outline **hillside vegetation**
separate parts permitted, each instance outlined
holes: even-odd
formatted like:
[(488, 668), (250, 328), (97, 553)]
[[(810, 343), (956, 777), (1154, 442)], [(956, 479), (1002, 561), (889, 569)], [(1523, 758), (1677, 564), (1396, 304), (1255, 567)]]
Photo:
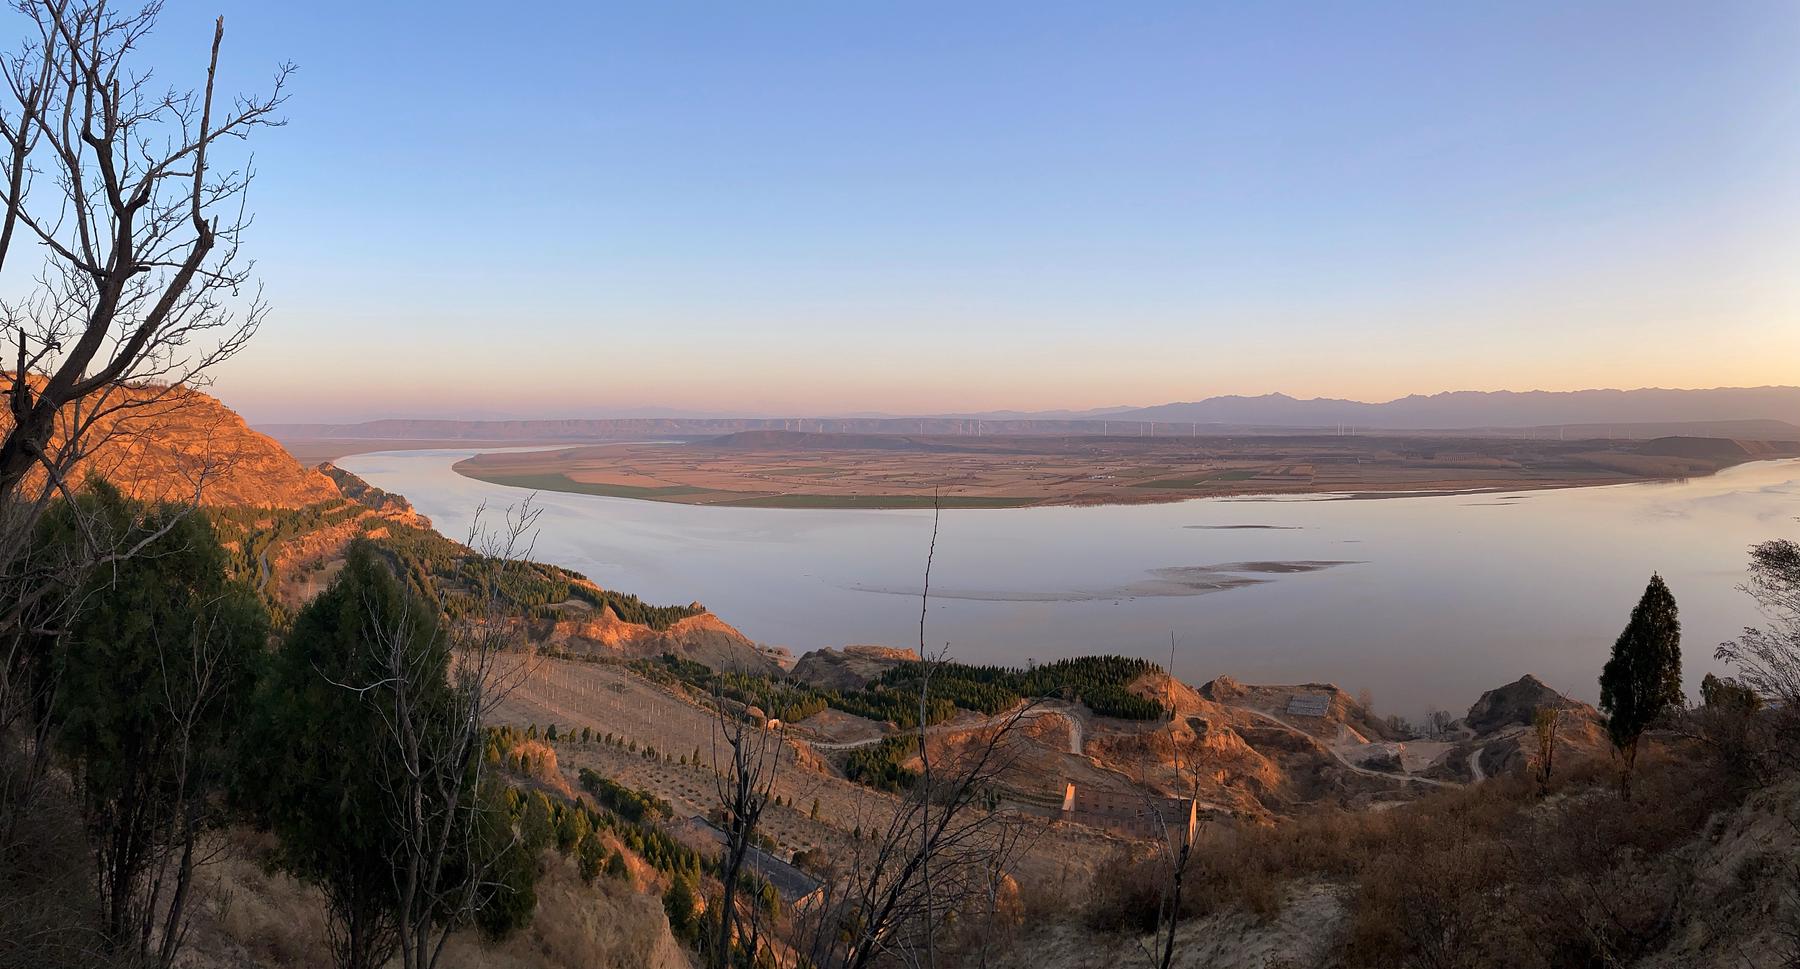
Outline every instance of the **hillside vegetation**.
[[(1115, 656), (1069, 658), (1029, 669), (949, 663), (930, 663), (930, 687), (925, 712), (927, 726), (945, 723), (960, 709), (992, 716), (1008, 711), (1028, 699), (1056, 697), (1082, 703), (1098, 715), (1137, 720), (1155, 720), (1168, 715), (1163, 703), (1132, 693), (1130, 686), (1161, 668), (1145, 660)], [(678, 683), (749, 706), (783, 721), (802, 721), (829, 708), (906, 729), (919, 726), (921, 677), (926, 666), (915, 662), (897, 664), (860, 688), (833, 689), (817, 687), (786, 677), (717, 670), (667, 654), (655, 662), (639, 661), (632, 667), (647, 677)]]

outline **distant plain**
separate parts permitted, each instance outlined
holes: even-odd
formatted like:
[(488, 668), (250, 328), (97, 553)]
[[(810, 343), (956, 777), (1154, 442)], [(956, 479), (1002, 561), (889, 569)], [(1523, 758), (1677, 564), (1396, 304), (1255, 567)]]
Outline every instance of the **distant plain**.
[(1129, 504), (1251, 494), (1363, 493), (1374, 494), (1536, 489), (1614, 484), (1705, 475), (1751, 459), (1800, 454), (1800, 444), (1686, 437), (1633, 441), (1327, 435), (1272, 437), (991, 436), (836, 434), (754, 431), (686, 443), (627, 443), (478, 455), (456, 464), (458, 473), (483, 481), (520, 488), (692, 504), (787, 508), (1005, 508), (1047, 505)]

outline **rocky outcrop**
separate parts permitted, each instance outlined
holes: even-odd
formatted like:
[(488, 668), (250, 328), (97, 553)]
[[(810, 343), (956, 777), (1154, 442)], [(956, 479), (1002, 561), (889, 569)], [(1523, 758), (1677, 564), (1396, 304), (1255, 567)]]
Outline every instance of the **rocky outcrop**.
[(849, 645), (841, 649), (825, 648), (804, 654), (795, 665), (792, 674), (798, 680), (821, 689), (840, 690), (857, 690), (899, 664), (918, 661), (918, 653), (912, 649), (902, 649), (873, 645)]
[(329, 462), (317, 464), (316, 470), (331, 480), (343, 496), (387, 517), (405, 521), (417, 527), (430, 528), (431, 524), (428, 518), (418, 513), (405, 497), (370, 485), (364, 479)]
[(777, 675), (784, 673), (783, 652), (759, 646), (710, 612), (688, 617), (661, 630), (620, 620), (609, 608), (572, 615), (533, 625), (532, 638), (541, 646), (579, 655), (611, 654), (623, 658), (652, 658), (668, 653), (715, 669)]
[(1203, 698), (1222, 703), (1236, 702), (1247, 694), (1247, 688), (1234, 678), (1228, 675), (1221, 675), (1203, 684), (1197, 691)]
[[(313, 469), (303, 467), (273, 439), (250, 429), (237, 414), (207, 394), (188, 389), (139, 387), (117, 390), (107, 402), (105, 411), (83, 435), (82, 444), (90, 452), (75, 465), (71, 477), (77, 485), (93, 477), (104, 478), (134, 498), (194, 502), (209, 506), (299, 508), (340, 497), (331, 479)], [(0, 411), (0, 433), (10, 427), (10, 417)]]
[(1511, 726), (1529, 726), (1536, 711), (1542, 707), (1563, 709), (1582, 719), (1598, 722), (1600, 716), (1592, 707), (1569, 698), (1554, 690), (1532, 675), (1526, 674), (1513, 683), (1485, 692), (1470, 709), (1464, 723), (1477, 735), (1489, 734)]

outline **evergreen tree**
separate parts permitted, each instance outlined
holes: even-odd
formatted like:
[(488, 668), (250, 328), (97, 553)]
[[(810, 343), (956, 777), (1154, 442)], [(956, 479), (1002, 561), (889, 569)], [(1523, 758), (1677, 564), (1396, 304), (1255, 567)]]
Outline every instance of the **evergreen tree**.
[(557, 823), (556, 834), (556, 846), (559, 853), (566, 857), (575, 851), (590, 835), (590, 830), (585, 812), (575, 807), (571, 806), (563, 809)]
[(1631, 779), (1642, 733), (1672, 705), (1679, 706), (1684, 700), (1681, 689), (1680, 628), (1676, 601), (1660, 576), (1653, 574), (1624, 631), (1620, 634), (1600, 677), (1601, 695), (1600, 709), (1607, 715), (1607, 730), (1621, 760), (1621, 795), (1629, 799)]
[[(453, 843), (437, 885), (446, 895), (491, 862), (476, 896), (474, 917), (485, 933), (500, 934), (530, 917), (538, 853), (549, 841), (548, 825), (522, 849), (515, 847), (505, 792), (494, 784), (474, 791), (475, 764), (424, 759), (425, 784), (409, 778), (398, 757), (381, 756), (396, 744), (388, 717), (402, 686), (419, 717), (416, 725), (427, 732), (458, 730), (456, 696), (449, 678), (450, 647), (434, 606), (403, 588), (373, 546), (357, 542), (329, 587), (299, 612), (274, 662), (255, 728), (257, 756), (246, 759), (245, 774), (253, 803), (280, 840), (277, 861), (282, 868), (323, 888), (331, 920), (334, 957), (342, 969), (371, 969), (384, 963), (396, 948), (409, 833), (415, 844)], [(431, 800), (456, 795), (461, 806), (454, 813), (427, 803), (414, 813), (395, 796), (410, 789)], [(393, 643), (408, 651), (406, 683), (396, 684), (386, 663)], [(450, 750), (448, 746), (426, 742), (421, 750)], [(468, 913), (444, 912), (443, 919), (462, 918)]]
[(46, 538), (78, 540), (63, 531), (80, 526), (125, 546), (148, 542), (135, 555), (94, 574), (81, 593), (84, 604), (71, 628), (55, 643), (57, 748), (69, 759), (95, 856), (96, 894), (107, 940), (146, 963), (169, 965), (185, 933), (185, 906), (193, 876), (196, 844), (204, 831), (221, 820), (220, 796), (233, 772), (233, 742), (265, 665), (269, 619), (255, 593), (228, 577), (228, 559), (206, 517), (185, 507), (140, 505), (98, 481), (76, 498), (77, 508), (61, 507), (45, 518)]
[(1737, 680), (1729, 677), (1718, 677), (1708, 672), (1703, 679), (1701, 689), (1703, 703), (1710, 708), (1753, 713), (1762, 707), (1761, 698), (1752, 690)]
[(696, 927), (695, 918), (698, 902), (694, 889), (685, 875), (677, 875), (672, 881), (663, 898), (665, 912), (668, 918), (672, 933), (679, 939), (688, 939), (694, 932)]
[(497, 782), (483, 780), (481, 800), (479, 850), (492, 860), (482, 887), (475, 913), (475, 924), (482, 936), (491, 940), (502, 939), (530, 922), (537, 903), (536, 884), (539, 874), (538, 860), (546, 845), (544, 832), (522, 832), (517, 821), (525, 806), (511, 789)]
[(585, 884), (592, 884), (603, 870), (608, 859), (606, 850), (597, 834), (590, 834), (581, 841), (577, 851), (578, 870)]
[(398, 832), (386, 819), (394, 779), (383, 776), (386, 764), (366, 754), (386, 743), (385, 728), (377, 702), (346, 686), (380, 682), (384, 674), (372, 636), (391, 621), (403, 622), (402, 633), (422, 644), (440, 644), (426, 663), (441, 672), (448, 661), (432, 610), (413, 601), (367, 546), (357, 545), (327, 590), (302, 609), (276, 658), (264, 712), (258, 789), (269, 821), (280, 842), (278, 861), (282, 868), (323, 888), (334, 927), (334, 957), (343, 969), (371, 969), (384, 963), (395, 947), (395, 875), (391, 860), (399, 855)]

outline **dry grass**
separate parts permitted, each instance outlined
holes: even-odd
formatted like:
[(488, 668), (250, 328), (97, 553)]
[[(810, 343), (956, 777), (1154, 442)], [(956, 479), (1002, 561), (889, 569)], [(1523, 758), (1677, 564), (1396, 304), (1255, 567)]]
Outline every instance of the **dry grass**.
[[(1665, 943), (1688, 889), (1690, 861), (1677, 855), (1714, 815), (1735, 805), (1734, 787), (1722, 782), (1716, 761), (1685, 752), (1646, 755), (1632, 802), (1619, 799), (1607, 761), (1591, 760), (1571, 765), (1542, 800), (1525, 777), (1505, 776), (1468, 788), (1447, 790), (1386, 812), (1320, 811), (1274, 826), (1209, 831), (1202, 839), (1186, 879), (1184, 918), (1241, 910), (1272, 921), (1298, 884), (1319, 879), (1347, 888), (1351, 919), (1339, 953), (1348, 966), (1548, 966), (1627, 963)], [(1166, 881), (1167, 861), (1141, 852), (1119, 857), (1111, 877), (1101, 879), (1086, 918), (1094, 928), (1145, 931), (1153, 928), (1159, 887)]]
[(101, 969), (114, 965), (105, 953), (98, 927), (100, 911), (90, 884), (90, 854), (66, 776), (53, 771), (40, 788), (22, 782), (26, 771), (24, 752), (0, 740), (0, 839), (0, 907), (0, 967), (31, 967), (37, 969)]
[(448, 969), (687, 969), (692, 963), (670, 933), (659, 897), (635, 891), (629, 884), (603, 877), (590, 886), (582, 884), (573, 861), (547, 854), (538, 888), (538, 908), (530, 927), (501, 943), (483, 943), (470, 933), (460, 933), (447, 948), (444, 961)]
[[(529, 926), (500, 942), (483, 941), (471, 930), (459, 931), (448, 943), (442, 964), (446, 969), (639, 969), (688, 969), (689, 959), (670, 934), (658, 895), (639, 891), (636, 880), (599, 879), (592, 885), (583, 884), (573, 861), (548, 852), (542, 859), (536, 911)], [(236, 828), (220, 838), (221, 860), (206, 869), (187, 957), (193, 969), (221, 969), (256, 966), (271, 969), (331, 969), (326, 943), (323, 901), (317, 890), (263, 864), (273, 844), (267, 837)], [(628, 853), (633, 869), (649, 870)]]

